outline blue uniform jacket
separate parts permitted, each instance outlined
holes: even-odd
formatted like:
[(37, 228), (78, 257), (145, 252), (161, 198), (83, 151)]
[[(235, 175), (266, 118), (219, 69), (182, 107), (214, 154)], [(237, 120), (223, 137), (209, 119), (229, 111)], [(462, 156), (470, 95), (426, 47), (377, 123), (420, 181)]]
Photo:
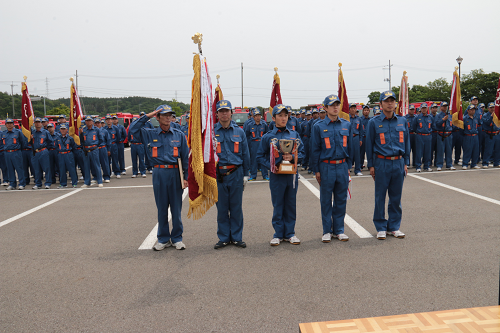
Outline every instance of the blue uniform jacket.
[(66, 135), (66, 136), (59, 135), (56, 139), (54, 143), (57, 150), (62, 153), (73, 152), (75, 151), (76, 146), (75, 142), (73, 138), (67, 134)]
[[(435, 118), (435, 125), (436, 131), (441, 132), (451, 132), (452, 130), (452, 115), (448, 113), (442, 112), (438, 112)], [(448, 115), (448, 119), (445, 121), (442, 119), (447, 115)]]
[(250, 124), (253, 124), (255, 122), (253, 118), (250, 118), (246, 120), (243, 125), (243, 129), (246, 133), (246, 130)]
[(311, 140), (312, 140), (310, 156), (310, 165), (314, 173), (319, 172), (319, 165), (325, 160), (337, 160), (345, 158), (349, 169), (352, 167), (352, 126), (353, 124), (344, 119), (339, 118), (334, 122), (327, 117), (323, 120), (319, 121), (313, 126)]
[(366, 131), (368, 123), (371, 118), (370, 117), (366, 118), (363, 116), (364, 117), (360, 117), (361, 123), (363, 127), (363, 137), (366, 137)]
[(100, 146), (106, 146), (108, 151), (110, 150), (111, 140), (111, 138), (109, 132), (103, 127), (99, 128), (99, 129), (102, 134), (104, 140), (101, 142)]
[(415, 114), (413, 115), (408, 114), (404, 116), (406, 119), (407, 120), (407, 124), (410, 134), (414, 134), (413, 123), (414, 122), (416, 117)]
[(178, 158), (181, 158), (184, 177), (186, 181), (188, 178), (188, 157), (189, 151), (186, 139), (183, 133), (176, 128), (170, 127), (168, 131), (163, 131), (160, 127), (152, 129), (145, 126), (149, 119), (147, 115), (144, 115), (129, 126), (129, 132), (131, 135), (139, 137), (145, 148), (149, 160), (152, 165), (169, 165), (178, 164)]
[(52, 143), (49, 143), (48, 147), (51, 151), (52, 150), (56, 148), (55, 143), (56, 139), (62, 134), (59, 133), (54, 131), (54, 134), (50, 134), (50, 131), (49, 134), (52, 138)]
[(40, 131), (35, 131), (37, 130), (32, 131), (33, 143), (33, 148), (36, 150), (40, 150), (45, 148), (50, 149), (48, 148), (53, 148), (53, 139), (52, 137), (48, 131), (42, 128)]
[(462, 132), (466, 135), (478, 134), (478, 124), (479, 118), (474, 115), (473, 119), (467, 114), (463, 117), (464, 127), (464, 132)]
[(84, 127), (80, 133), (80, 142), (84, 149), (85, 150), (87, 151), (95, 149), (99, 146), (101, 145), (101, 143), (105, 141), (104, 137), (100, 129), (93, 125), (90, 129), (86, 127)]
[(310, 121), (305, 120), (301, 123), (302, 129), (301, 138), (310, 137)]
[(261, 120), (259, 125), (257, 125), (254, 120), (254, 122), (249, 124), (246, 129), (245, 131), (247, 139), (247, 141), (256, 141), (260, 140), (263, 136), (265, 134), (268, 132), (268, 126), (265, 122)]
[(110, 137), (109, 141), (110, 143), (111, 144), (117, 144), (115, 143), (119, 142), (120, 136), (119, 130), (117, 126), (113, 125), (109, 126), (105, 126), (104, 129), (109, 132), (108, 133)]
[(124, 143), (124, 142), (127, 137), (127, 132), (123, 125), (119, 124), (115, 126), (118, 128), (118, 139), (117, 143)]
[(21, 130), (14, 128), (10, 131), (6, 130), (2, 132), (1, 137), (4, 148), (5, 151), (10, 150), (15, 150), (24, 149), (28, 148), (28, 142)]
[(375, 155), (380, 155), (388, 157), (397, 156), (403, 156), (405, 164), (409, 165), (410, 148), (409, 133), (406, 118), (394, 114), (391, 119), (387, 119), (383, 113), (372, 118), (368, 123), (366, 146), (366, 151), (368, 163), (368, 168), (374, 167), (374, 159), (379, 158)]
[(291, 130), (296, 131), (299, 135), (299, 137), (302, 133), (302, 129), (300, 124), (296, 117), (289, 117), (286, 127), (290, 129)]
[[(265, 165), (270, 170), (270, 147), (271, 139), (275, 138), (279, 140), (280, 139), (287, 139), (294, 140), (298, 139), (300, 143), (298, 150), (298, 160), (304, 158), (304, 147), (298, 133), (286, 127), (283, 131), (275, 127), (274, 129), (265, 134), (261, 141), (257, 154), (257, 159), (260, 164)], [(275, 159), (276, 164), (281, 163), (282, 159), (282, 154), (280, 151), (279, 157)]]
[(361, 136), (359, 137), (364, 137), (362, 122), (360, 117), (355, 115), (354, 117), (350, 117), (351, 128), (351, 132), (354, 136), (354, 134)]
[[(131, 143), (142, 143), (140, 135), (134, 135), (130, 132), (130, 128), (129, 127), (128, 140)], [(152, 123), (148, 122), (147, 122), (145, 126), (143, 127), (148, 128), (153, 128), (146, 125), (149, 123), (150, 124)], [(134, 122), (137, 121), (136, 119)]]
[(420, 114), (415, 116), (415, 118), (413, 122), (413, 126), (411, 130), (413, 132), (419, 133), (426, 134), (432, 133), (434, 120), (433, 116), (429, 114), (425, 115), (422, 113)]
[[(482, 119), (483, 123), (482, 129), (484, 130), (482, 131), (495, 132), (496, 132), (500, 130), (500, 128), (496, 126), (496, 125), (493, 121), (493, 117), (492, 113), (488, 112), (485, 112)], [(0, 149), (1, 151), (1, 147)]]
[(248, 145), (244, 131), (238, 125), (231, 123), (228, 128), (223, 128), (219, 121), (214, 127), (215, 138), (217, 141), (217, 146), (216, 151), (219, 158), (219, 165), (243, 165), (243, 174), (247, 176), (250, 165), (250, 157), (248, 147)]

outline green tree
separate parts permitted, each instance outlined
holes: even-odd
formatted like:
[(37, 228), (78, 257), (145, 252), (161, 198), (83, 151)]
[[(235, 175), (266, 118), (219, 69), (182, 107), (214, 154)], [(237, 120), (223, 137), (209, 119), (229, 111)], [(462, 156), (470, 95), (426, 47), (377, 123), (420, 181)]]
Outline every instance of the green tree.
[(377, 103), (379, 102), (380, 94), (380, 92), (378, 91), (372, 91), (368, 96), (368, 104), (372, 104)]
[(70, 114), (70, 107), (69, 107), (64, 104), (60, 104), (59, 107), (56, 107), (52, 109), (52, 113), (56, 115), (63, 115), (69, 116)]
[(498, 84), (500, 73), (494, 72), (487, 74), (484, 73), (483, 69), (479, 69), (475, 70), (472, 70), (470, 74), (462, 75), (461, 84), (462, 99), (469, 100), (473, 96), (477, 96), (480, 102), (482, 102), (486, 104), (495, 100)]

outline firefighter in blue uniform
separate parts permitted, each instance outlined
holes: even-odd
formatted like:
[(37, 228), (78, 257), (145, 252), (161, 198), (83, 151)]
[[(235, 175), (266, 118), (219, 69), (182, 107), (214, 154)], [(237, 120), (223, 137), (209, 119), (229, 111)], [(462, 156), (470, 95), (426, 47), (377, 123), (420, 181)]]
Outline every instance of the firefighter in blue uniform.
[(102, 170), (103, 183), (110, 183), (111, 172), (109, 162), (109, 158), (110, 154), (109, 151), (111, 143), (110, 138), (109, 132), (103, 127), (103, 122), (101, 119), (97, 118), (95, 120), (95, 126), (99, 129), (103, 136), (104, 140), (100, 144), (98, 148), (99, 150), (99, 156), (100, 166)]
[[(312, 131), (314, 126), (317, 122), (322, 120), (320, 117), (320, 113), (318, 109), (317, 108), (313, 108), (312, 111), (312, 119), (308, 122), (309, 128), (309, 136), (313, 135), (312, 134)], [(308, 147), (310, 153), (312, 150), (312, 140), (309, 140), (308, 143)], [(310, 174), (314, 171), (311, 170), (313, 169), (309, 167), (308, 174)]]
[(256, 157), (258, 149), (260, 145), (261, 140), (264, 134), (268, 132), (268, 128), (267, 124), (263, 121), (259, 110), (255, 109), (253, 113), (254, 117), (254, 121), (248, 125), (245, 132), (246, 136), (246, 141), (248, 141), (248, 146), (250, 154), (251, 161), (250, 172), (250, 177), (249, 181), (253, 181), (256, 180), (258, 169), (260, 169), (262, 176), (264, 180), (269, 180), (268, 171), (265, 165), (259, 164)]
[(452, 127), (452, 149), (454, 152), (454, 164), (457, 165), (461, 165), (460, 159), (462, 156), (463, 134), (463, 129), (458, 127), (453, 124)]
[[(151, 175), (152, 173), (152, 169), (153, 167), (149, 161), (148, 156), (145, 152), (145, 165), (147, 172), (148, 170)], [(154, 127), (150, 120), (148, 118), (148, 120), (144, 126), (146, 127), (144, 128), (154, 129)], [(140, 116), (141, 117), (147, 113), (141, 111)], [(145, 151), (146, 147), (144, 147), (144, 149)]]
[(478, 138), (477, 142), (478, 148), (478, 152), (477, 159), (475, 162), (477, 165), (482, 157), (483, 147), (482, 148), (483, 138), (482, 123), (483, 109), (481, 106), (482, 103), (480, 104), (477, 96), (472, 96), (470, 99), (470, 103), (475, 106), (475, 110), (474, 115), (477, 119), (478, 125), (478, 132), (477, 134)]
[[(300, 244), (300, 240), (295, 235), (296, 211), (296, 198), (298, 186), (298, 169), (296, 174), (279, 174), (271, 172), (269, 185), (270, 187), (273, 210), (272, 224), (275, 231), (273, 238), (270, 243), (273, 247), (279, 245), (284, 240), (296, 245)], [(270, 148), (271, 139), (286, 139), (295, 141), (299, 139), (298, 155), (298, 159), (302, 159), (304, 154), (303, 146), (298, 133), (287, 127), (288, 119), (288, 110), (286, 106), (281, 103), (273, 107), (272, 114), (276, 127), (263, 136), (257, 155), (260, 163), (271, 169), (270, 160), (271, 149)], [(293, 162), (293, 155), (288, 153), (284, 154), (279, 150), (278, 156), (274, 156), (276, 165), (280, 163), (284, 160)]]
[[(304, 157), (301, 164), (302, 164), (302, 169), (303, 171), (308, 169), (309, 167), (310, 149), (309, 141), (311, 134), (310, 122), (306, 119), (304, 119), (301, 124), (302, 128), (302, 133), (301, 137), (304, 147)], [(304, 111), (306, 115), (307, 116), (312, 115), (311, 111)]]
[[(387, 233), (397, 238), (404, 238), (405, 234), (400, 231), (402, 213), (401, 200), (403, 185), (409, 163), (410, 151), (410, 144), (406, 118), (395, 115), (396, 95), (391, 91), (386, 91), (380, 94), (380, 105), (383, 112), (369, 121), (367, 132), (367, 149), (368, 167), (375, 182), (375, 203), (373, 219), (377, 232), (377, 239), (382, 240), (386, 238)], [(385, 200), (388, 193), (389, 198), (388, 211), (388, 219), (385, 218)]]
[(42, 187), (42, 179), (45, 172), (45, 188), (49, 190), (52, 183), (52, 175), (50, 165), (50, 159), (48, 147), (53, 147), (53, 139), (49, 132), (42, 127), (41, 118), (36, 117), (34, 122), (35, 126), (35, 130), (32, 131), (33, 143), (33, 149), (34, 155), (32, 161), (35, 172), (35, 185), (33, 188), (34, 190), (38, 189)]
[[(407, 121), (407, 125), (409, 130), (410, 143), (411, 157), (411, 166), (414, 167), (416, 166), (416, 134), (413, 130), (413, 120), (414, 122), (416, 116), (415, 113), (415, 106), (410, 104), (409, 108), (408, 113), (405, 117)], [(410, 167), (409, 164), (408, 167)]]
[(432, 134), (431, 135), (432, 139), (431, 144), (431, 167), (432, 165), (436, 166), (437, 149), (437, 145), (438, 133), (436, 125), (436, 118), (437, 114), (438, 106), (435, 102), (431, 106), (430, 110), (430, 114), (433, 118)]
[[(58, 132), (55, 131), (54, 125), (49, 123), (47, 126), (47, 130), (51, 136), (52, 138), (52, 143), (48, 145), (49, 154), (50, 168), (52, 176), (52, 183), (56, 183), (56, 177), (60, 177), (59, 166), (58, 157), (58, 153), (55, 146), (54, 145), (56, 140), (60, 134), (60, 131)], [(43, 125), (43, 120), (42, 123)]]
[[(156, 203), (158, 211), (158, 241), (152, 249), (159, 251), (171, 246), (175, 246), (177, 250), (184, 250), (185, 246), (182, 240), (183, 227), (181, 219), (182, 199), (183, 187), (187, 187), (188, 169), (188, 155), (189, 151), (184, 134), (179, 130), (170, 126), (175, 118), (175, 112), (167, 105), (160, 105), (156, 110), (143, 116), (129, 126), (129, 133), (136, 137), (140, 137), (140, 141), (146, 146), (146, 153), (154, 168), (152, 183)], [(145, 127), (148, 120), (155, 116), (160, 125), (158, 128), (152, 129)], [(172, 230), (169, 232), (169, 207), (171, 212)], [(180, 172), (183, 172), (184, 184), (180, 185)], [(181, 158), (183, 170), (179, 170), (178, 159)]]
[(109, 140), (110, 143), (108, 151), (110, 152), (109, 157), (109, 162), (111, 165), (111, 171), (115, 174), (116, 178), (121, 178), (121, 173), (119, 163), (118, 150), (117, 143), (119, 139), (119, 131), (118, 127), (112, 124), (112, 117), (108, 115), (106, 118), (106, 123), (105, 130), (107, 130), (110, 137)]
[(2, 138), (3, 131), (0, 131), (0, 170), (2, 174), (2, 177), (0, 178), (0, 182), (2, 186), (9, 186), (8, 179), (8, 175), (7, 168), (5, 160), (4, 146)]
[(362, 111), (362, 117), (360, 117), (361, 122), (363, 130), (363, 137), (361, 138), (362, 142), (360, 148), (360, 156), (361, 168), (362, 170), (365, 166), (366, 146), (365, 142), (366, 140), (366, 131), (367, 125), (370, 119), (370, 108), (368, 105), (364, 105)]
[(422, 103), (420, 107), (422, 112), (422, 113), (416, 116), (413, 122), (413, 126), (412, 130), (417, 134), (416, 139), (416, 171), (421, 172), (422, 163), (424, 170), (431, 172), (432, 170), (431, 166), (432, 152), (431, 148), (432, 142), (432, 129), (434, 125), (434, 120), (432, 116), (428, 114), (428, 108), (426, 103)]
[[(337, 95), (329, 95), (324, 100), (322, 104), (328, 116), (322, 121), (317, 122), (313, 128), (311, 137), (312, 145), (310, 165), (320, 186), (320, 197), (323, 235), (322, 242), (327, 243), (331, 241), (332, 236), (342, 241), (348, 241), (349, 237), (344, 232), (344, 221), (346, 210), (349, 180), (349, 171), (352, 166), (352, 154), (356, 152), (359, 160), (359, 151), (355, 151), (351, 146), (356, 144), (353, 139), (352, 129), (361, 124), (354, 122), (349, 122), (338, 117), (340, 110), (340, 101)], [(359, 138), (356, 142), (359, 147)], [(332, 204), (332, 194), (334, 199)]]
[(58, 123), (55, 129), (56, 132), (60, 133), (60, 127), (62, 124), (66, 124), (67, 126), (66, 121), (67, 123), (66, 116), (64, 115), (60, 115), (58, 119)]
[(34, 178), (35, 174), (32, 161), (33, 157), (33, 151), (32, 142), (31, 140), (27, 142), (27, 144), (22, 149), (22, 166), (24, 174), (25, 180), (25, 186), (29, 185), (30, 183), (30, 178)]
[(483, 143), (484, 153), (482, 162), (483, 168), (488, 168), (489, 163), (493, 161), (494, 167), (498, 167), (500, 163), (500, 146), (499, 133), (500, 129), (493, 120), (495, 105), (494, 101), (488, 104), (488, 112), (485, 112), (482, 119), (483, 123), (482, 127), (483, 131), (484, 141)]
[(60, 174), (60, 184), (58, 188), (67, 188), (67, 172), (69, 172), (73, 188), (77, 188), (78, 179), (75, 166), (75, 160), (73, 154), (76, 147), (75, 141), (72, 137), (68, 135), (68, 128), (66, 124), (61, 124), (59, 128), (60, 133), (57, 137), (54, 143), (55, 148), (58, 154), (59, 154), (58, 159)]
[(13, 120), (8, 117), (5, 121), (6, 130), (1, 133), (1, 138), (4, 148), (4, 154), (7, 170), (7, 174), (9, 182), (9, 186), (5, 190), (13, 190), (17, 188), (16, 172), (19, 182), (19, 190), (24, 190), (26, 184), (23, 166), (23, 162), (22, 149), (28, 146), (28, 142), (21, 130), (15, 128)]
[[(136, 178), (140, 171), (141, 177), (146, 178), (147, 177), (146, 173), (145, 158), (145, 153), (144, 146), (141, 140), (141, 136), (136, 135), (134, 136), (129, 130), (128, 137), (128, 142), (130, 143), (131, 147), (132, 171), (132, 178)], [(136, 118), (133, 122), (139, 121)]]
[(95, 126), (91, 116), (86, 116), (85, 121), (85, 126), (80, 133), (80, 142), (83, 148), (84, 156), (84, 185), (80, 186), (85, 189), (91, 185), (91, 169), (95, 170), (98, 186), (103, 187), (102, 173), (100, 167), (99, 152), (98, 148), (104, 140), (104, 138), (100, 130)]
[(246, 131), (247, 127), (254, 121), (253, 118), (253, 113), (256, 108), (251, 108), (248, 112), (248, 116), (247, 114), (248, 119), (244, 122), (243, 126), (243, 130)]
[(443, 167), (443, 155), (446, 168), (450, 170), (457, 170), (453, 167), (452, 152), (452, 116), (448, 112), (448, 102), (441, 102), (440, 107), (440, 112), (436, 114), (435, 121), (435, 127), (438, 135), (437, 140), (437, 144), (436, 161), (437, 171), (441, 171)]
[(120, 172), (122, 175), (126, 175), (124, 156), (124, 141), (126, 140), (127, 136), (127, 132), (123, 125), (119, 124), (117, 115), (113, 115), (112, 118), (113, 125), (117, 127), (118, 129), (118, 139), (116, 145), (117, 146), (118, 160)]
[[(232, 110), (230, 101), (224, 100), (220, 100), (216, 106), (217, 114), (219, 121), (214, 127), (214, 133), (217, 144), (216, 152), (219, 158), (217, 169), (218, 200), (217, 204), (217, 234), (219, 241), (215, 244), (214, 249), (218, 249), (227, 246), (230, 242), (238, 247), (245, 248), (246, 244), (242, 239), (243, 221), (242, 200), (243, 191), (245, 184), (248, 180), (248, 171), (250, 167), (250, 155), (248, 149), (247, 139), (244, 131), (237, 125), (231, 121)], [(251, 131), (260, 137), (261, 133), (257, 131), (255, 123), (249, 123), (246, 131)], [(251, 144), (251, 147), (259, 145), (260, 141)], [(257, 108), (254, 112), (254, 118), (257, 112), (260, 116), (260, 112)], [(251, 134), (249, 138), (254, 138)]]
[(463, 156), (462, 167), (465, 171), (467, 169), (469, 162), (471, 163), (470, 168), (479, 169), (481, 168), (477, 164), (479, 152), (479, 140), (478, 136), (479, 128), (479, 120), (480, 118), (475, 115), (476, 110), (476, 106), (471, 103), (467, 109), (467, 114), (463, 118), (464, 127), (463, 148)]
[[(287, 124), (287, 127), (292, 130), (297, 132), (299, 135), (300, 137), (302, 130), (299, 121), (294, 117), (289, 117)], [(286, 106), (287, 110), (289, 111), (289, 115), (291, 115), (293, 111), (291, 107), (292, 106)]]
[(189, 132), (189, 115), (186, 116), (186, 121), (185, 125), (183, 125), (181, 126), (181, 130), (184, 134), (187, 140)]
[(357, 105), (353, 103), (354, 104), (350, 104), (349, 111), (350, 115), (351, 129), (350, 129), (352, 137), (352, 145), (349, 147), (353, 150), (350, 154), (351, 159), (354, 165), (354, 174), (357, 176), (362, 176), (361, 169), (362, 164), (360, 152), (360, 147), (362, 143), (362, 139), (364, 135), (363, 130), (362, 122), (360, 117), (356, 115)]

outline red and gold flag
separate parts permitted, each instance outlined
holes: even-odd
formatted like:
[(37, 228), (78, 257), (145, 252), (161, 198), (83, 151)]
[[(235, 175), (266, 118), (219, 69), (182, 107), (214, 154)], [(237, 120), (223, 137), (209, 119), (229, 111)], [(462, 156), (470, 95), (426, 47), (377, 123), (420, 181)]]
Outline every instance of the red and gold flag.
[(455, 67), (455, 70), (453, 74), (453, 78), (451, 94), (450, 103), (450, 112), (452, 115), (452, 122), (455, 126), (464, 129), (463, 118), (463, 114), (461, 94), (460, 83), (460, 78), (457, 71), (458, 67)]
[(212, 87), (209, 73), (205, 57), (201, 53), (194, 55), (193, 61), (194, 77), (192, 83), (192, 92), (189, 123), (189, 129), (188, 144), (191, 149), (191, 153), (189, 159), (188, 178), (189, 188), (189, 198), (190, 206), (188, 212), (188, 217), (195, 219), (201, 218), (218, 200), (218, 194), (216, 176), (216, 162), (218, 159), (214, 147), (214, 139), (213, 128), (215, 120), (215, 114), (212, 107)]
[(82, 117), (82, 112), (78, 94), (72, 78), (71, 79), (72, 83), (71, 84), (70, 94), (71, 94), (70, 100), (70, 104), (71, 110), (69, 124), (69, 134), (74, 140), (77, 145), (80, 145), (80, 139), (79, 135)]
[(350, 121), (349, 110), (349, 105), (343, 74), (341, 69), (342, 63), (339, 63), (338, 85), (338, 96), (340, 99), (341, 105), (340, 103), (340, 108), (339, 117), (344, 119), (348, 121)]
[[(29, 142), (32, 137), (31, 132), (31, 128), (33, 124), (34, 120), (34, 113), (26, 82), (22, 82), (22, 118), (21, 116), (22, 122), (22, 131)], [(25, 78), (26, 81), (26, 77)]]
[(493, 115), (493, 120), (496, 126), (499, 127), (500, 127), (500, 78), (499, 76), (499, 81), (497, 91), (495, 102), (495, 107)]
[(280, 80), (279, 76), (277, 72), (278, 68), (276, 67), (273, 69), (275, 70), (275, 74), (273, 78), (273, 82), (272, 91), (270, 102), (270, 109), (269, 111), (272, 115), (272, 110), (274, 106), (278, 104), (282, 104), (282, 99), (280, 91)]
[(408, 83), (408, 78), (406, 75), (407, 71), (404, 71), (401, 83), (399, 95), (399, 102), (398, 107), (397, 114), (401, 116), (405, 116), (408, 114), (409, 104)]
[[(218, 82), (216, 89), (215, 90), (215, 95), (214, 100), (212, 106), (212, 112), (214, 116), (214, 124), (215, 122), (216, 110), (216, 106), (219, 101), (224, 99), (222, 91)], [(219, 75), (217, 75), (217, 80), (219, 77)]]

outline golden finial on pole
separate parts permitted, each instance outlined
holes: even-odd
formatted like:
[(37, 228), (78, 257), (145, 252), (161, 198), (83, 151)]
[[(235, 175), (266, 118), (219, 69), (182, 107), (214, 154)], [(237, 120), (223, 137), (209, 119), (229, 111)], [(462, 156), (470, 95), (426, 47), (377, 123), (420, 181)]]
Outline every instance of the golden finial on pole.
[(407, 72), (408, 71), (404, 71), (403, 74), (403, 76), (406, 76)]
[(455, 66), (455, 71), (457, 71), (459, 67), (457, 66)]
[(274, 67), (274, 71), (276, 72), (277, 75), (278, 68), (276, 67)]
[(219, 86), (219, 81), (220, 75), (218, 74), (216, 75), (217, 83)]
[(27, 76), (23, 76), (24, 82), (26, 82), (27, 78)]
[(201, 46), (203, 39), (203, 35), (200, 33), (196, 33), (193, 37), (192, 35), (192, 39), (195, 44), (198, 44), (199, 53), (202, 54), (202, 50)]
[(338, 66), (341, 67), (342, 67), (342, 63), (339, 63)]
[(74, 78), (72, 77), (69, 79), (72, 83), (74, 80)]

